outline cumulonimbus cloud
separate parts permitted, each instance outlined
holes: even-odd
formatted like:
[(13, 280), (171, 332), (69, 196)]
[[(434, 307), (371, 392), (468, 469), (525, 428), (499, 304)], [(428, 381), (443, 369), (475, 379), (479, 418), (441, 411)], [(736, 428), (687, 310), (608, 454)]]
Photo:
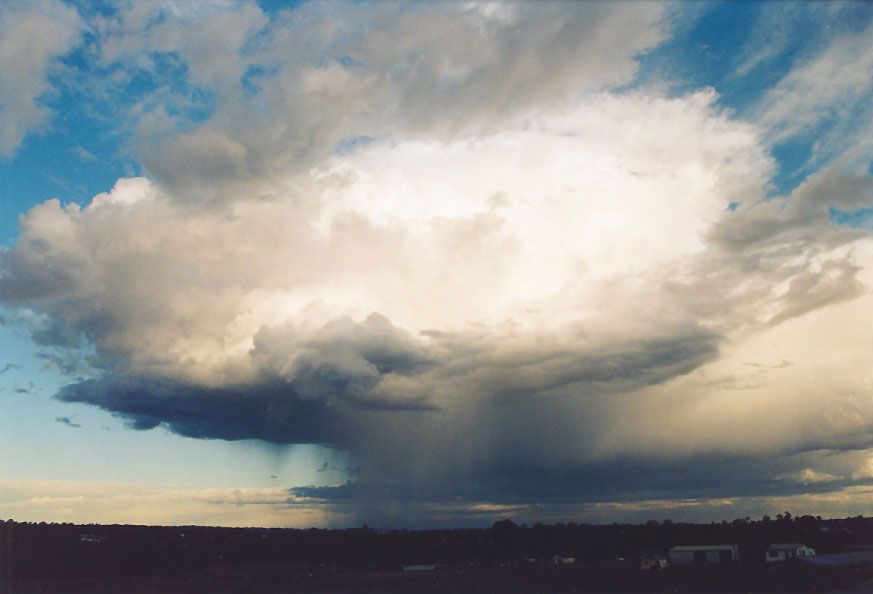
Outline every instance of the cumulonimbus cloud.
[[(781, 476), (797, 476), (823, 462), (810, 451), (868, 447), (873, 418), (867, 372), (856, 370), (845, 381), (808, 374), (858, 366), (870, 325), (857, 324), (851, 348), (833, 331), (866, 304), (872, 254), (866, 233), (832, 223), (832, 209), (853, 212), (871, 204), (871, 178), (832, 167), (811, 177), (788, 197), (767, 197), (774, 166), (760, 128), (719, 109), (713, 89), (671, 97), (643, 90), (617, 92), (613, 87), (633, 75), (635, 53), (664, 34), (658, 16), (596, 7), (597, 19), (544, 33), (540, 16), (518, 4), (471, 14), (455, 7), (425, 10), (435, 29), (390, 13), (382, 34), (340, 43), (341, 60), (291, 67), (260, 83), (278, 121), (274, 136), (247, 135), (243, 105), (232, 98), (196, 130), (143, 141), (152, 176), (124, 179), (83, 207), (49, 200), (23, 215), (20, 239), (0, 259), (0, 300), (41, 314), (41, 341), (94, 349), (95, 375), (66, 387), (57, 396), (66, 401), (91, 403), (128, 418), (135, 429), (165, 426), (190, 437), (326, 444), (350, 452), (358, 480), (354, 496), (366, 501), (450, 497), (508, 500), (661, 496), (709, 495), (720, 480), (749, 495), (736, 460), (752, 458), (746, 478), (766, 476), (765, 456), (778, 457)], [(616, 55), (605, 49), (575, 65), (561, 58), (544, 80), (538, 74), (548, 48), (592, 49), (586, 38), (611, 40), (622, 17), (649, 31), (645, 42)], [(482, 63), (464, 63), (432, 35), (477, 30)], [(844, 349), (842, 361), (819, 361), (803, 343), (813, 338)], [(216, 165), (232, 178), (216, 201), (210, 174)], [(280, 27), (261, 52), (264, 57), (292, 42)], [(294, 104), (314, 130), (282, 109)], [(791, 492), (782, 479), (765, 483), (774, 491)], [(224, 162), (230, 153), (240, 157), (238, 171)], [(318, 151), (303, 150), (304, 139), (317, 140)], [(596, 74), (617, 61), (616, 76)], [(432, 113), (415, 102), (420, 96), (432, 101)], [(722, 474), (713, 475), (711, 460), (722, 460)], [(827, 398), (830, 414), (822, 415), (818, 398)], [(309, 35), (335, 39), (315, 26)]]

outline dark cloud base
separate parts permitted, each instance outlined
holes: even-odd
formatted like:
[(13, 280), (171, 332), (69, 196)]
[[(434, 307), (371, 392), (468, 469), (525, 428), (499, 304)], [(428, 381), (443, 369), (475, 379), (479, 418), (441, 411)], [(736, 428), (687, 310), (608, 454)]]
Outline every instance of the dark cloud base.
[(56, 397), (61, 401), (93, 404), (128, 419), (131, 429), (145, 430), (164, 425), (172, 431), (186, 437), (231, 440), (257, 439), (278, 444), (327, 444), (342, 447), (346, 441), (346, 425), (341, 411), (322, 400), (305, 400), (297, 397), (289, 385), (277, 382), (254, 387), (244, 386), (214, 389), (166, 382), (143, 380), (87, 380), (62, 388)]
[(648, 500), (668, 500), (776, 497), (833, 492), (848, 487), (873, 484), (873, 478), (833, 478), (809, 483), (790, 476), (820, 457), (829, 455), (831, 451), (815, 451), (801, 454), (753, 459), (728, 456), (697, 456), (681, 459), (655, 461), (629, 458), (579, 465), (562, 469), (535, 467), (492, 467), (484, 469), (473, 481), (419, 489), (395, 478), (381, 481), (368, 478), (335, 486), (309, 486), (290, 489), (295, 496), (342, 502), (374, 498), (377, 494), (411, 503), (480, 502), (508, 505), (630, 503)]

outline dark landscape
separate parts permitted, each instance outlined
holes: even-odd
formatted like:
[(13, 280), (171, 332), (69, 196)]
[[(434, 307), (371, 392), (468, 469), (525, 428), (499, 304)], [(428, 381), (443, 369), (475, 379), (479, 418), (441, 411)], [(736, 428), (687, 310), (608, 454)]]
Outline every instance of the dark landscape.
[(514, 594), (859, 594), (873, 588), (873, 0), (635, 0), (0, 0), (0, 594)]
[[(3, 532), (4, 594), (57, 593), (183, 593), (376, 592), (571, 591), (594, 592), (783, 592), (866, 591), (873, 586), (873, 518), (824, 519), (787, 513), (771, 518), (705, 524), (650, 522), (640, 525), (537, 524), (525, 527), (503, 519), (488, 529), (434, 530), (375, 530), (368, 527), (340, 530), (87, 525), (5, 522)], [(737, 545), (739, 559), (711, 562), (699, 557), (686, 567), (667, 561), (672, 547), (679, 545), (727, 545)], [(797, 542), (815, 549), (815, 557), (768, 563), (763, 559), (770, 544)], [(664, 567), (643, 570), (643, 559), (665, 559)]]

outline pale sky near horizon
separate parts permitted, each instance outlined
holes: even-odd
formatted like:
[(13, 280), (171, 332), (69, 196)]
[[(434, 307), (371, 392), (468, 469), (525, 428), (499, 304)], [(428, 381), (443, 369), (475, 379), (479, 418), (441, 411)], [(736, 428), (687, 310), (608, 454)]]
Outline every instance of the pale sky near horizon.
[(479, 526), (507, 516), (522, 521), (718, 520), (783, 512), (831, 516), (873, 514), (873, 141), (873, 6), (865, 3), (335, 2), (120, 0), (0, 0), (0, 520), (284, 526)]

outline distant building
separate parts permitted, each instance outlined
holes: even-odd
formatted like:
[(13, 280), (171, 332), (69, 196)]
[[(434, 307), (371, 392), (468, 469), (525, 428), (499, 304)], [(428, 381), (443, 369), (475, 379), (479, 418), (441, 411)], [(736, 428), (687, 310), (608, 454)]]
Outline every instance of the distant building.
[(765, 559), (768, 563), (773, 562), (779, 562), (794, 558), (815, 556), (815, 550), (801, 543), (775, 543), (769, 546), (765, 554)]
[(103, 543), (103, 536), (96, 534), (84, 533), (86, 534), (80, 534), (79, 540), (83, 543)]
[(576, 560), (575, 557), (565, 557), (560, 555), (556, 555), (551, 558), (553, 564), (560, 565), (566, 565), (575, 564)]
[(648, 550), (640, 552), (640, 569), (643, 571), (650, 571), (663, 569), (669, 566), (669, 562), (667, 554), (661, 551)]
[(403, 571), (412, 572), (421, 572), (432, 571), (436, 570), (437, 566), (436, 564), (417, 564), (413, 565), (407, 565), (403, 566)]
[(701, 565), (727, 563), (739, 560), (738, 546), (734, 544), (724, 544), (722, 545), (695, 545), (675, 546), (668, 550), (668, 559), (670, 564), (687, 566), (692, 565)]

